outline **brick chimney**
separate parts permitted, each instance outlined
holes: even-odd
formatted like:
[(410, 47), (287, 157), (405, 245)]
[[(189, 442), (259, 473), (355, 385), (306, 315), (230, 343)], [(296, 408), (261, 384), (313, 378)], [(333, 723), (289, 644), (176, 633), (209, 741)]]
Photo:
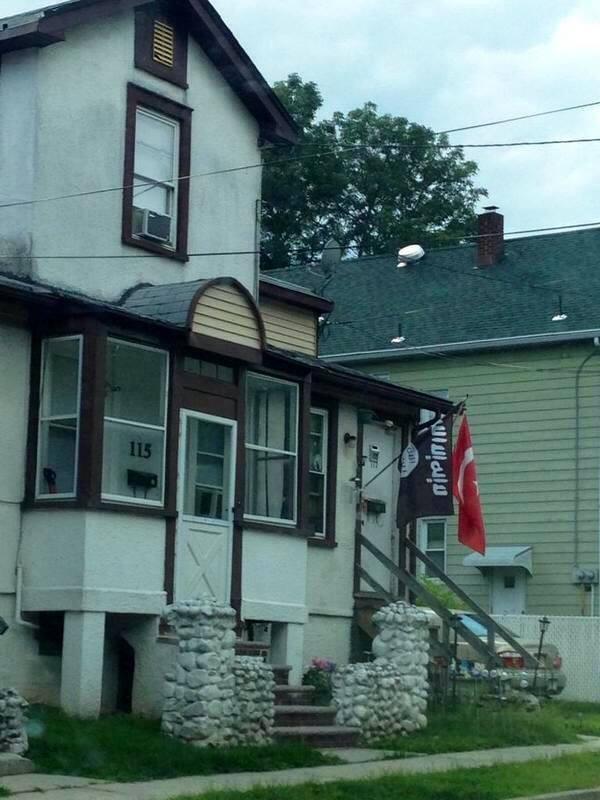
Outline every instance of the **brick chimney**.
[(498, 263), (501, 259), (504, 253), (504, 218), (502, 214), (497, 212), (498, 206), (489, 206), (484, 208), (484, 212), (478, 216), (478, 233), (481, 238), (478, 239), (477, 262), (477, 267), (488, 267)]

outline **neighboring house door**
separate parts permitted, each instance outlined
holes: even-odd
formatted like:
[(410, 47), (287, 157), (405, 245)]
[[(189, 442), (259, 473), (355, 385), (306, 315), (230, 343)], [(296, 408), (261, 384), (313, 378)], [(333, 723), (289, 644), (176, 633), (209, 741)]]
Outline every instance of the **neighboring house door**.
[(178, 524), (177, 528), (175, 600), (185, 600), (207, 593), (224, 602), (229, 602), (230, 598), (235, 466), (236, 423), (231, 420), (185, 410), (181, 412), (178, 484)]
[(525, 612), (526, 604), (526, 575), (524, 569), (508, 569), (496, 568), (492, 570), (491, 587), (491, 609), (493, 614), (510, 615), (521, 614)]
[[(395, 556), (393, 539), (395, 514), (393, 470), (395, 466), (388, 469), (373, 481), (369, 483), (383, 468), (390, 464), (396, 454), (394, 450), (395, 436), (393, 432), (375, 424), (364, 425), (363, 441), (363, 487), (364, 485), (362, 515), (364, 536), (372, 541), (385, 555), (394, 560)], [(389, 570), (384, 566), (371, 554), (362, 548), (362, 566), (386, 591), (394, 591), (395, 582)], [(364, 581), (361, 586), (361, 591), (373, 591)]]

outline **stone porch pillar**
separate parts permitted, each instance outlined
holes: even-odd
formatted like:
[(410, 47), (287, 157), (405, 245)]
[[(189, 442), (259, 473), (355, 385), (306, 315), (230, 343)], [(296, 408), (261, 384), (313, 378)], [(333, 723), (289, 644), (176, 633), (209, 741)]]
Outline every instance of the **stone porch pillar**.
[(61, 693), (61, 707), (70, 715), (85, 718), (95, 718), (99, 716), (101, 707), (104, 651), (105, 619), (105, 612), (75, 612), (65, 611), (62, 658)]

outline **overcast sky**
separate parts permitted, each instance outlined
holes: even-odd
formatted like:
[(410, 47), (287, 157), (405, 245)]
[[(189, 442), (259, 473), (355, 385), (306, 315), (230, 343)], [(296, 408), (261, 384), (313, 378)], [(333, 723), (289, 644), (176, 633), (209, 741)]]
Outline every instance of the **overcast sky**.
[[(372, 99), (382, 111), (403, 116), (438, 130), (564, 106), (600, 100), (600, 3), (595, 0), (423, 0), (306, 0), (294, 3), (277, 0), (212, 0), (270, 83), (294, 71), (319, 85), (326, 101), (325, 111), (346, 111)], [(480, 165), (479, 183), (489, 190), (489, 201), (500, 206), (506, 217), (506, 230), (600, 221), (600, 143), (468, 152)], [(461, 143), (600, 136), (600, 107), (453, 135), (452, 141)], [(2, 16), (43, 5), (35, 0), (0, 0)]]

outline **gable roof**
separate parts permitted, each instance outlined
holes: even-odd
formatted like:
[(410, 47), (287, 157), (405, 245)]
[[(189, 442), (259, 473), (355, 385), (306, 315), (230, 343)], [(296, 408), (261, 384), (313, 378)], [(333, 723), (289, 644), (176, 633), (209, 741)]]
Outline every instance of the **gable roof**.
[[(497, 265), (476, 269), (476, 244), (429, 250), (421, 261), (398, 270), (395, 255), (343, 260), (325, 290), (325, 295), (335, 302), (335, 308), (321, 337), (321, 355), (347, 360), (365, 361), (377, 358), (414, 356), (427, 351), (472, 350), (589, 338), (600, 333), (600, 228), (505, 240), (505, 256)], [(303, 267), (267, 273), (318, 291), (325, 278)], [(551, 320), (558, 310), (559, 292), (567, 319), (558, 323)], [(399, 323), (406, 342), (394, 344), (389, 340), (398, 335)]]
[[(180, 14), (189, 32), (196, 40), (208, 57), (259, 124), (262, 137), (270, 141), (293, 142), (297, 140), (297, 127), (291, 116), (221, 17), (208, 0), (168, 0), (170, 7)], [(0, 54), (30, 47), (45, 47), (64, 40), (66, 31), (69, 27), (149, 3), (149, 0), (68, 0), (60, 5), (51, 5), (0, 20)]]

